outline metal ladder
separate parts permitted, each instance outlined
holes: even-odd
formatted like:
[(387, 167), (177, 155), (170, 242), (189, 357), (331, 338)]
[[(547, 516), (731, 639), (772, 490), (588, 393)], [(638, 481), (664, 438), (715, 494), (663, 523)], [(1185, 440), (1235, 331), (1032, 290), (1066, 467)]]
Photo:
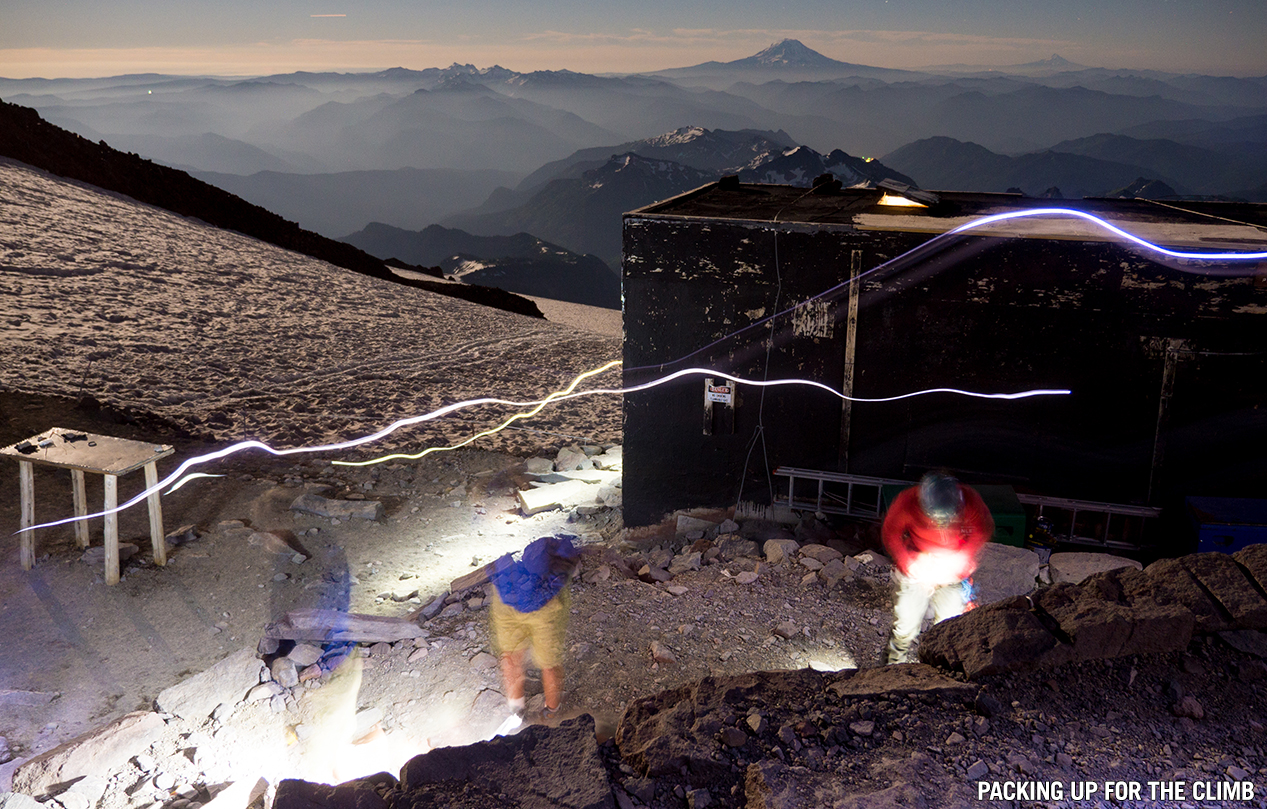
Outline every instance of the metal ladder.
[[(774, 470), (774, 475), (788, 478), (786, 497), (775, 494), (774, 503), (798, 510), (836, 514), (867, 519), (879, 520), (882, 512), (881, 488), (886, 485), (914, 486), (910, 481), (822, 471), (780, 466)], [(813, 497), (804, 495), (804, 485), (801, 492), (797, 492), (797, 481), (812, 481), (816, 483), (816, 493)]]
[[(1157, 518), (1161, 512), (1160, 508), (1105, 503), (1018, 493), (1017, 498), (1022, 504), (1035, 507), (1035, 518), (1045, 517), (1045, 509), (1068, 512), (1068, 533), (1053, 533), (1053, 539), (1063, 543), (1082, 545), (1106, 549), (1137, 550), (1146, 546), (1143, 540), (1147, 520)], [(1104, 519), (1097, 537), (1077, 536), (1079, 511), (1085, 514), (1103, 515)], [(1114, 517), (1119, 517), (1125, 531), (1130, 527), (1129, 518), (1138, 518), (1138, 535), (1141, 541), (1130, 541), (1112, 538), (1111, 529)]]

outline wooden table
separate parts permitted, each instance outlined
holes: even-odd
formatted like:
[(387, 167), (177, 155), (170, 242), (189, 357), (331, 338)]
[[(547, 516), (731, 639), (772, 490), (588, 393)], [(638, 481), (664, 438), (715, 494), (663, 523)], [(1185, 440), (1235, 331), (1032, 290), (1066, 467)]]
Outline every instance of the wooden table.
[[(14, 458), (19, 464), (21, 526), (21, 564), (24, 569), (32, 569), (35, 559), (35, 532), (29, 529), (35, 524), (33, 466), (38, 464), (71, 470), (77, 545), (83, 549), (89, 546), (84, 472), (104, 475), (104, 513), (116, 509), (118, 498), (118, 477), (143, 468), (147, 490), (154, 487), (158, 481), (156, 461), (175, 453), (172, 446), (123, 439), (54, 427), (36, 436), (0, 449), (0, 455)], [(119, 582), (118, 513), (107, 513), (104, 518), (105, 578), (107, 584), (112, 585)], [(159, 493), (155, 491), (147, 497), (154, 561), (160, 565), (166, 565), (166, 550)]]

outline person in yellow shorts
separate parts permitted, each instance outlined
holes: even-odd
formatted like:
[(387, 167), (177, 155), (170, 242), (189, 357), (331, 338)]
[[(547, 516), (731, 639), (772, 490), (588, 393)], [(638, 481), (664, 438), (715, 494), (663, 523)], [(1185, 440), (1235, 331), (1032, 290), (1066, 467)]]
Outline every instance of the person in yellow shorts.
[(512, 712), (521, 716), (525, 708), (524, 691), (526, 657), (530, 652), (535, 663), (541, 670), (544, 695), (543, 720), (552, 719), (558, 710), (562, 695), (563, 670), (561, 657), (569, 611), (568, 585), (580, 554), (566, 535), (539, 538), (526, 547), (517, 562), (509, 553), (495, 561), (489, 577), (494, 585), (494, 598), (490, 609), (493, 644), (500, 657), (506, 696)]

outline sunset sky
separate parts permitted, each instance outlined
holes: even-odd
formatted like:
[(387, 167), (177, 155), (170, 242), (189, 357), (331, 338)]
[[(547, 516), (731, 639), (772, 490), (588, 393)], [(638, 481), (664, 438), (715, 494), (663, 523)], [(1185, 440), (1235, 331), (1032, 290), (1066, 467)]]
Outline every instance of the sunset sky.
[(792, 37), (833, 58), (862, 64), (909, 68), (958, 63), (1007, 66), (1057, 55), (1085, 65), (1233, 75), (1267, 75), (1267, 0), (767, 0), (646, 0), (618, 3), (607, 0), (465, 0), (462, 4), (432, 0), (126, 0), (6, 0), (0, 12), (0, 75), (8, 78), (101, 76), (140, 72), (253, 75), (300, 70), (371, 70), (397, 66), (419, 69), (458, 62), (523, 70), (563, 68), (595, 73), (645, 71), (746, 57), (780, 39)]

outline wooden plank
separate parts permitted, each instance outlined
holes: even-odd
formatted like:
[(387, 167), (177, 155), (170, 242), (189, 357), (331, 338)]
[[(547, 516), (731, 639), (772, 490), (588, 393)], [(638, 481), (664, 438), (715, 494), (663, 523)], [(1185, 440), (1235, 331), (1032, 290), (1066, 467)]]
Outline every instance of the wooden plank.
[(264, 630), (264, 637), (283, 640), (333, 642), (340, 641), (369, 643), (390, 642), (422, 636), (423, 630), (411, 621), (399, 618), (348, 613), (327, 609), (301, 609), (288, 612), (280, 620), (267, 625)]
[(34, 508), (33, 467), (31, 463), (26, 461), (19, 461), (20, 505), (20, 526), (21, 532), (20, 549), (21, 564), (24, 570), (30, 570), (34, 565), (35, 556), (34, 552), (35, 532), (29, 529), (34, 525)]
[(450, 593), (456, 593), (488, 582), (495, 563), (489, 563), (452, 581), (450, 585)]
[(118, 517), (117, 513), (110, 513), (117, 507), (117, 496), (118, 476), (107, 474), (104, 477), (104, 516), (105, 580), (107, 585), (115, 585), (119, 582)]
[[(76, 517), (84, 517), (88, 514), (87, 509), (85, 481), (85, 476), (82, 470), (71, 470), (74, 511)], [(75, 520), (74, 527), (77, 547), (86, 548), (90, 546), (88, 523), (86, 519)]]
[[(162, 566), (167, 562), (160, 496), (159, 491), (155, 491), (147, 497), (150, 525), (153, 556), (155, 563)], [(147, 490), (154, 488), (158, 481), (157, 469), (155, 462), (151, 461), (144, 466), (145, 485)]]

